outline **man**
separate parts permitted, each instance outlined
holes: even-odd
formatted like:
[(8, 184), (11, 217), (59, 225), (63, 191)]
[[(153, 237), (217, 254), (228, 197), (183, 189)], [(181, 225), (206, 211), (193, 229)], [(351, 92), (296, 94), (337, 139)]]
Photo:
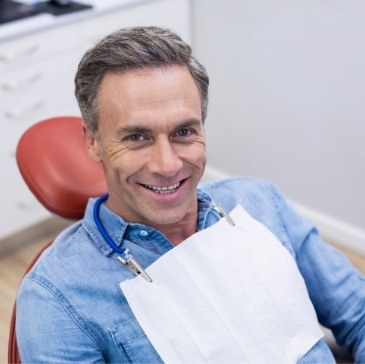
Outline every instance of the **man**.
[[(155, 363), (167, 360), (151, 335), (146, 335), (142, 314), (152, 315), (159, 305), (149, 306), (140, 316), (132, 307), (133, 300), (118, 288), (119, 283), (133, 279), (133, 271), (142, 274), (152, 288), (155, 283), (148, 267), (161, 263), (161, 256), (169, 258), (172, 251), (178, 254), (190, 238), (217, 226), (222, 220), (219, 211), (225, 216), (237, 205), (242, 206), (257, 226), (257, 234), (263, 232), (280, 243), (279, 256), (287, 254), (304, 280), (319, 322), (333, 330), (339, 344), (359, 361), (365, 362), (365, 280), (356, 272), (342, 255), (321, 241), (315, 228), (296, 214), (273, 185), (267, 182), (243, 178), (204, 184), (197, 188), (206, 164), (204, 122), (207, 113), (208, 77), (204, 68), (191, 54), (191, 48), (169, 30), (153, 27), (123, 29), (107, 37), (86, 53), (80, 63), (76, 78), (76, 96), (84, 119), (85, 139), (92, 160), (103, 165), (108, 187), (108, 197), (90, 200), (83, 220), (70, 227), (59, 236), (23, 281), (17, 300), (17, 332), (21, 358), (25, 362), (126, 362)], [(326, 342), (318, 337), (297, 357), (299, 362), (335, 362)], [(279, 331), (274, 326), (269, 333), (274, 340)], [(286, 266), (278, 263), (277, 270), (284, 270), (284, 279)], [(251, 323), (260, 322), (261, 315), (256, 315)], [(245, 302), (240, 302), (243, 316), (246, 310)], [(287, 321), (300, 321), (299, 314)], [(224, 351), (218, 354), (228, 358), (229, 353)], [(220, 348), (220, 342), (213, 342), (214, 348)], [(224, 208), (219, 210), (215, 202), (219, 202)], [(287, 296), (296, 295), (295, 288)], [(266, 351), (265, 344), (257, 349)], [(272, 309), (265, 306), (261, 312)], [(181, 362), (190, 362), (181, 356)], [(191, 282), (200, 278), (196, 274)], [(119, 255), (124, 266), (118, 262)]]

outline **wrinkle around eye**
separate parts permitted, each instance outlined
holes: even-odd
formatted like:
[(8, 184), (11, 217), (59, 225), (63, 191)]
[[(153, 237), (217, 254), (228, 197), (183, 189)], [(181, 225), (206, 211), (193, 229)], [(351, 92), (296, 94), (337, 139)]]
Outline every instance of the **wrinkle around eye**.
[(130, 150), (127, 146), (122, 143), (115, 141), (108, 141), (107, 144), (108, 146), (104, 148), (104, 153), (106, 158), (112, 161), (120, 158), (121, 157), (126, 155)]
[(126, 147), (131, 150), (134, 150), (146, 147), (151, 145), (152, 143), (153, 145), (153, 140), (150, 138), (144, 138), (146, 139), (139, 140), (133, 141), (135, 140), (127, 140), (123, 142)]

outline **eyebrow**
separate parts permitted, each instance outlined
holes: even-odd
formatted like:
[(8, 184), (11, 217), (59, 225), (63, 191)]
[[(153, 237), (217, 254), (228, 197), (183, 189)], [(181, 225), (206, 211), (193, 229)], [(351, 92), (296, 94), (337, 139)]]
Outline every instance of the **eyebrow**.
[(142, 133), (147, 133), (151, 132), (151, 129), (145, 126), (141, 125), (127, 125), (122, 127), (121, 127), (116, 130), (116, 135), (119, 136), (123, 136), (127, 134), (139, 133), (144, 134)]
[[(120, 138), (128, 134), (141, 134), (152, 133), (152, 129), (144, 125), (136, 123), (137, 124), (131, 125), (126, 125), (121, 127), (116, 130), (116, 136)], [(184, 120), (179, 122), (174, 126), (174, 130), (175, 130), (186, 127), (198, 126), (203, 125), (202, 121), (198, 119), (192, 118), (190, 119)]]
[(183, 127), (200, 126), (200, 125), (202, 126), (203, 124), (201, 120), (193, 118), (189, 119), (188, 119), (181, 122), (177, 125), (176, 125), (175, 129), (177, 129)]

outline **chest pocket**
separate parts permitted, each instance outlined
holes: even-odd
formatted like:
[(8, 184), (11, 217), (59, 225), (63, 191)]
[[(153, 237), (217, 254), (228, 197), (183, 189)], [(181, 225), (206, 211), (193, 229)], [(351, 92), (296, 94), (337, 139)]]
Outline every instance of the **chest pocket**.
[(135, 363), (163, 363), (160, 357), (152, 345), (139, 324), (137, 320), (133, 317), (110, 329), (110, 332), (114, 342), (122, 356), (128, 361)]

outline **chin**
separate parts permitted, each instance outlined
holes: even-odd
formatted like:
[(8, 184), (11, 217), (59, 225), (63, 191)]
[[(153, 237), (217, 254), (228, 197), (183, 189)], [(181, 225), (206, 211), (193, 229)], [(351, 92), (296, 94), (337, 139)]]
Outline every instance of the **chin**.
[(176, 224), (183, 220), (186, 214), (180, 213), (175, 213), (175, 214), (170, 211), (168, 211), (164, 212), (160, 210), (161, 211), (155, 212), (149, 216), (146, 216), (146, 220), (151, 222), (150, 223), (157, 227), (160, 226), (166, 226)]
[(175, 218), (173, 215), (172, 217), (170, 213), (166, 216), (160, 215), (157, 217), (153, 219), (150, 219), (151, 223), (158, 228), (158, 226), (167, 226), (179, 223), (182, 219), (181, 220), (180, 216)]

